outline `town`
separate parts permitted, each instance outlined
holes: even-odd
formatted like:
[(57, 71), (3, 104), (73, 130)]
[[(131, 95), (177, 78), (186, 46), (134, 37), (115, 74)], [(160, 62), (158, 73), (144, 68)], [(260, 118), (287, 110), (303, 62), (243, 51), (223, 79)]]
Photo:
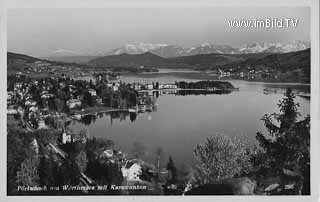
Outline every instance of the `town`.
[[(7, 99), (8, 131), (15, 130), (20, 130), (24, 133), (31, 133), (30, 146), (32, 152), (40, 162), (43, 162), (43, 166), (49, 166), (51, 161), (60, 168), (70, 164), (76, 167), (74, 173), (76, 173), (75, 181), (85, 186), (93, 185), (103, 185), (104, 183), (122, 185), (125, 181), (125, 185), (138, 183), (148, 187), (147, 191), (163, 192), (182, 193), (185, 182), (177, 184), (176, 168), (171, 158), (169, 159), (168, 168), (161, 168), (159, 163), (148, 163), (140, 159), (138, 155), (132, 154), (126, 155), (120, 148), (116, 149), (112, 141), (88, 137), (88, 131), (82, 131), (75, 133), (69, 130), (68, 125), (71, 121), (90, 122), (90, 119), (101, 113), (111, 113), (115, 118), (130, 115), (130, 119), (134, 120), (138, 113), (154, 111), (157, 106), (156, 100), (159, 95), (168, 94), (186, 94), (200, 91), (204, 93), (222, 93), (226, 91), (237, 90), (231, 83), (222, 81), (176, 82), (172, 84), (161, 84), (157, 82), (146, 84), (136, 82), (132, 83), (125, 83), (114, 79), (119, 74), (107, 72), (94, 74), (94, 81), (76, 80), (65, 75), (58, 77), (53, 76), (36, 78), (23, 75), (19, 73), (8, 76)], [(107, 167), (112, 174), (108, 180), (101, 179), (104, 175), (101, 167)], [(23, 178), (22, 171), (17, 171), (19, 178)], [(97, 148), (90, 150), (90, 145)], [(84, 158), (83, 162), (78, 158)], [(140, 190), (139, 194), (145, 193)], [(86, 165), (77, 165), (81, 163)], [(107, 190), (111, 192), (115, 190)]]

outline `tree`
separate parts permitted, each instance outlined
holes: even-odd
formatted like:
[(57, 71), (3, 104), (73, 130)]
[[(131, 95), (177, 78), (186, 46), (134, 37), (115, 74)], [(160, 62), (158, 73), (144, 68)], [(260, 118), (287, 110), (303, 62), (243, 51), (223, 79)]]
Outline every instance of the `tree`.
[(158, 147), (156, 150), (157, 162), (157, 168), (158, 176), (160, 176), (160, 172), (161, 164), (160, 166), (161, 162), (161, 156), (163, 155), (163, 151), (162, 147)]
[(36, 156), (31, 156), (23, 161), (21, 164), (19, 171), (17, 173), (17, 184), (23, 186), (35, 186), (39, 185), (39, 177), (38, 168), (39, 162)]
[(282, 174), (285, 168), (296, 173), (300, 176), (303, 186), (299, 187), (303, 194), (310, 194), (310, 121), (310, 117), (308, 116), (304, 119), (298, 122), (297, 119), (300, 115), (297, 110), (299, 104), (295, 103), (294, 100), (295, 96), (291, 89), (287, 89), (285, 96), (278, 104), (281, 113), (274, 113), (270, 115), (265, 115), (262, 119), (269, 134), (264, 134), (260, 132), (257, 133), (256, 138), (263, 151), (261, 155), (265, 162), (267, 162), (265, 166), (277, 173)]
[(39, 183), (42, 186), (54, 186), (55, 184), (55, 178), (56, 176), (54, 172), (54, 164), (55, 162), (53, 160), (52, 153), (50, 153), (48, 158), (47, 158), (44, 156), (40, 158), (40, 160), (38, 170), (40, 180)]
[(75, 161), (76, 159), (77, 166), (78, 164), (79, 170), (80, 172), (84, 172), (86, 169), (88, 161), (87, 158), (86, 152), (82, 151), (80, 151), (77, 155)]
[(86, 108), (87, 106), (92, 107), (93, 105), (93, 99), (91, 95), (87, 90), (83, 95), (83, 104)]
[(212, 183), (218, 180), (227, 178), (231, 178), (238, 174), (239, 175), (248, 172), (250, 169), (249, 156), (247, 152), (247, 148), (243, 145), (239, 139), (235, 138), (230, 138), (224, 135), (219, 134), (207, 138), (205, 144), (199, 144), (194, 148), (193, 153), (198, 162), (196, 166), (195, 175), (197, 185), (198, 184), (203, 184)]
[(168, 179), (167, 183), (169, 184), (173, 184), (177, 183), (177, 169), (173, 161), (171, 156), (170, 155), (169, 160), (167, 164), (168, 175)]

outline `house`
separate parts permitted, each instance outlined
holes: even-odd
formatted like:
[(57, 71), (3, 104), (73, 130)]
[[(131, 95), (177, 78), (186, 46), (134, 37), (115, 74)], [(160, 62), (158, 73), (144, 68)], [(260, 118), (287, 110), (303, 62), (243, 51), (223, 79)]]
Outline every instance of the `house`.
[(91, 96), (97, 96), (96, 91), (97, 90), (92, 89), (88, 89), (88, 93), (89, 92)]
[(110, 158), (113, 157), (114, 153), (112, 149), (108, 149), (104, 151), (103, 152), (103, 156), (108, 157), (106, 158)]
[(133, 88), (135, 89), (133, 90), (141, 90), (141, 85), (139, 84), (134, 84)]
[(36, 112), (38, 111), (38, 107), (36, 106), (31, 106), (29, 109), (29, 111)]
[(64, 132), (63, 134), (62, 132), (62, 143), (65, 144), (69, 142), (71, 142), (71, 135)]
[(161, 87), (161, 89), (177, 89), (177, 85), (175, 84), (163, 84)]
[(17, 109), (14, 108), (14, 106), (9, 106), (7, 110), (7, 114), (9, 115), (13, 115), (18, 113)]
[(66, 102), (66, 103), (68, 107), (68, 108), (72, 109), (77, 107), (80, 106), (81, 106), (82, 102), (81, 104), (81, 100), (77, 99), (71, 99)]
[(121, 168), (121, 171), (124, 178), (128, 181), (141, 181), (140, 177), (139, 176), (141, 175), (142, 171), (140, 164), (139, 164), (133, 160), (128, 160), (130, 161), (126, 161), (125, 165)]
[(53, 94), (45, 93), (46, 94), (42, 94), (41, 97), (43, 99), (48, 99), (52, 97), (54, 97), (54, 95)]
[(8, 91), (7, 94), (7, 102), (8, 104), (12, 104), (15, 102), (14, 98), (15, 100), (15, 96), (13, 92), (12, 91)]
[(28, 106), (36, 106), (37, 102), (36, 104), (36, 101), (33, 101), (29, 99), (30, 100), (25, 101), (25, 105)]
[(146, 87), (148, 90), (153, 90), (153, 84), (147, 84)]
[(113, 86), (113, 91), (118, 91), (120, 86), (120, 84), (119, 83), (115, 83)]
[(18, 82), (14, 84), (14, 89), (15, 91), (21, 89), (23, 85), (21, 82)]
[(240, 72), (240, 77), (243, 78), (244, 76), (244, 72)]

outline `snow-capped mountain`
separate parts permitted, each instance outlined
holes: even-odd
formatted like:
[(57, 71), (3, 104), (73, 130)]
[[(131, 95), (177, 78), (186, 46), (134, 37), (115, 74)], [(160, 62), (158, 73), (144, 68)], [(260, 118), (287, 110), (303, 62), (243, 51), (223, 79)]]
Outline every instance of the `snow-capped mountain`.
[(49, 55), (52, 56), (76, 56), (81, 55), (81, 53), (71, 50), (63, 49), (60, 49), (52, 51)]
[(117, 55), (125, 53), (130, 54), (139, 54), (147, 52), (150, 52), (159, 56), (164, 57), (171, 57), (188, 56), (202, 54), (220, 53), (221, 54), (234, 54), (257, 53), (265, 52), (276, 53), (281, 53), (292, 52), (306, 49), (310, 47), (310, 42), (298, 41), (292, 41), (294, 42), (282, 43), (274, 43), (266, 42), (245, 44), (239, 47), (233, 47), (229, 45), (212, 44), (207, 42), (199, 45), (195, 47), (187, 48), (181, 47), (176, 45), (164, 44), (140, 43), (133, 43), (127, 44), (117, 49), (115, 49), (107, 53), (106, 55)]
[(258, 53), (262, 52), (281, 53), (292, 52), (302, 50), (309, 48), (310, 48), (310, 42), (298, 41), (292, 41), (294, 42), (282, 43), (270, 43), (266, 42), (258, 43), (245, 44), (240, 47), (239, 50), (240, 53)]
[(117, 55), (125, 53), (130, 54), (139, 54), (156, 50), (164, 48), (171, 45), (165, 44), (160, 44), (144, 43), (140, 42), (142, 43), (136, 43), (126, 44), (123, 46), (117, 49), (115, 49), (109, 52), (108, 54), (111, 55)]

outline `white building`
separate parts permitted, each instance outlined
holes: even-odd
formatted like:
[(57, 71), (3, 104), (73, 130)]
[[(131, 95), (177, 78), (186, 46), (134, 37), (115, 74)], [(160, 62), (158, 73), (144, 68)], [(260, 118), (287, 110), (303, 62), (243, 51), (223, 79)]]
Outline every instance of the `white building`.
[(113, 91), (118, 91), (119, 87), (120, 87), (120, 84), (119, 83), (115, 83), (113, 86)]
[[(177, 85), (175, 84), (162, 84), (161, 87), (161, 89), (177, 89)], [(160, 89), (160, 86), (159, 87)]]
[(36, 106), (37, 103), (35, 102), (37, 101), (27, 100), (25, 103), (26, 106)]
[(82, 102), (81, 104), (81, 100), (77, 99), (71, 99), (66, 102), (66, 103), (68, 107), (68, 108), (72, 109), (78, 106), (81, 106)]
[(53, 94), (45, 93), (46, 94), (42, 94), (41, 97), (43, 99), (48, 99), (52, 97), (54, 97), (54, 95)]
[(9, 108), (8, 106), (7, 113), (9, 115), (13, 115), (18, 113), (17, 109), (15, 109), (15, 108), (10, 106)]
[(153, 90), (153, 84), (147, 84), (146, 86), (148, 90)]
[(127, 161), (123, 167), (121, 169), (122, 174), (124, 178), (126, 178), (127, 181), (141, 181), (140, 177), (138, 176), (142, 174), (141, 166), (137, 163), (133, 161)]
[(97, 94), (96, 95), (96, 90), (92, 89), (88, 89), (88, 93), (89, 92), (91, 96), (96, 96)]
[(65, 144), (72, 141), (71, 139), (71, 135), (64, 132), (62, 135), (62, 143)]

